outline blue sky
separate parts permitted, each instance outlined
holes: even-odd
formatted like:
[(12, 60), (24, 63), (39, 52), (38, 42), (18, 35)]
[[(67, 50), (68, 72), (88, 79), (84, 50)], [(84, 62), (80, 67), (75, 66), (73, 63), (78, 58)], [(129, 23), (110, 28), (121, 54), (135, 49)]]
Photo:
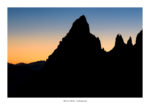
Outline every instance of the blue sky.
[(53, 47), (51, 53), (57, 45), (59, 41), (64, 37), (71, 27), (73, 22), (82, 15), (85, 15), (90, 27), (90, 32), (96, 36), (100, 38), (102, 45), (107, 51), (111, 50), (114, 45), (116, 34), (121, 33), (125, 41), (126, 42), (130, 36), (133, 38), (133, 42), (134, 44), (137, 33), (142, 29), (142, 8), (8, 8), (8, 46), (12, 46), (12, 45), (17, 47), (18, 44), (23, 45), (25, 46), (27, 41), (31, 43), (27, 40), (37, 38), (42, 39), (35, 43), (42, 43), (46, 41), (48, 41), (49, 46), (47, 44), (47, 48), (51, 45), (49, 44), (53, 44), (55, 47)]
[[(142, 9), (140, 8), (9, 8), (8, 11), (8, 23), (9, 33), (14, 32), (18, 33), (19, 31), (24, 32), (32, 31), (36, 30), (41, 32), (42, 31), (63, 31), (67, 32), (68, 30), (71, 26), (72, 22), (80, 16), (84, 14), (86, 17), (91, 27), (90, 27), (93, 32), (101, 30), (101, 32), (109, 31), (114, 30), (127, 31), (133, 31), (138, 30), (142, 28)], [(12, 35), (16, 35), (18, 34), (14, 34)]]

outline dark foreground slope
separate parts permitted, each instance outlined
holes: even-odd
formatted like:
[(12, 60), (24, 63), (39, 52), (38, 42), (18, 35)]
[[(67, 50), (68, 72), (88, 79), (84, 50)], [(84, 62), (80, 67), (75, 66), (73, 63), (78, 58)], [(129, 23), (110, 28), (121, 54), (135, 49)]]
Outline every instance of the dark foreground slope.
[(49, 57), (40, 73), (32, 78), (29, 82), (25, 83), (23, 89), (20, 89), (16, 96), (31, 97), (31, 96), (36, 97), (142, 97), (142, 30), (137, 36), (135, 45), (132, 44), (132, 40), (130, 37), (126, 45), (121, 35), (117, 35), (115, 45), (113, 49), (109, 52), (105, 52), (105, 50), (101, 48), (101, 44), (99, 39), (90, 33), (89, 25), (86, 20), (85, 16), (82, 16), (74, 22), (71, 29), (67, 34), (62, 40), (55, 51)]
[(36, 75), (40, 74), (41, 71), (40, 71), (43, 67), (45, 63), (45, 61), (38, 61), (36, 62), (35, 62), (27, 64), (22, 63), (14, 65), (15, 64), (10, 64), (9, 62), (8, 67), (8, 95), (9, 97), (13, 97), (20, 96), (20, 94), (22, 95), (26, 95), (23, 93), (28, 93), (28, 95), (30, 95), (29, 90), (26, 88), (24, 87), (30, 87), (29, 83), (32, 81), (33, 81), (33, 79)]

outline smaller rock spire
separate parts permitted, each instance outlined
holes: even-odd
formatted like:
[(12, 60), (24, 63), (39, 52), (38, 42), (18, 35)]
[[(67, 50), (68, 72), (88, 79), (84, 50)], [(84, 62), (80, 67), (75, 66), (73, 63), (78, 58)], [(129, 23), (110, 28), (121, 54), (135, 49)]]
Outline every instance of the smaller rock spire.
[(132, 39), (130, 35), (128, 42), (127, 40), (127, 46), (133, 46), (132, 41)]
[(124, 41), (121, 35), (122, 34), (118, 34), (116, 38), (115, 46), (119, 46), (124, 45)]

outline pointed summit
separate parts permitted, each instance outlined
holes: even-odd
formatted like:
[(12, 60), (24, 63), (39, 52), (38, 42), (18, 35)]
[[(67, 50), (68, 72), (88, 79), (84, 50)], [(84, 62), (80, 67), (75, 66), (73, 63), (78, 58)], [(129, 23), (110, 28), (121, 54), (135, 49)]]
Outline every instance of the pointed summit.
[(85, 15), (83, 15), (79, 17), (78, 20), (83, 20), (87, 23)]
[(131, 35), (129, 39), (127, 42), (127, 46), (130, 46), (128, 47), (133, 46), (132, 41)]
[(122, 34), (118, 34), (116, 37), (115, 45), (114, 48), (109, 52), (112, 53), (116, 53), (117, 51), (117, 53), (122, 51), (124, 49), (125, 45), (124, 41), (121, 35)]
[(125, 44), (123, 39), (121, 35), (122, 34), (118, 34), (116, 38), (115, 46), (121, 46)]
[(89, 28), (89, 24), (88, 24), (85, 16), (83, 15), (79, 17), (73, 24), (69, 32), (70, 33), (79, 34), (77, 33), (82, 33), (83, 35), (89, 33), (90, 32)]
[(99, 38), (95, 37), (94, 35), (90, 33), (89, 28), (89, 24), (88, 24), (86, 19), (84, 15), (83, 15), (77, 19), (73, 24), (70, 30), (64, 38), (60, 42), (57, 48), (49, 57), (46, 62), (47, 64), (47, 68), (49, 68), (49, 63), (53, 62), (57, 63), (61, 59), (62, 62), (66, 61), (67, 63), (69, 62), (65, 60), (67, 59), (71, 61), (73, 60), (75, 61), (76, 59), (80, 59), (81, 61), (86, 59), (82, 59), (84, 58), (91, 57), (91, 58), (95, 57), (100, 54), (101, 48), (101, 44)]

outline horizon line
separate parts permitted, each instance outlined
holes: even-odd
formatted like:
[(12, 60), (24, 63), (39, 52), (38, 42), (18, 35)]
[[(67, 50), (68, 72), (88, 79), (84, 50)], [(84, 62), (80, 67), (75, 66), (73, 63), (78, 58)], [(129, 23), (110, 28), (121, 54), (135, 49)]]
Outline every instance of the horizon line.
[[(47, 62), (45, 61), (49, 58), (44, 59), (46, 60), (43, 59), (35, 61), (27, 62), (23, 62), (15, 63), (9, 62), (7, 59), (7, 64), (11, 64), (15, 65), (20, 64), (28, 64), (42, 61)], [(123, 34), (118, 33), (115, 38), (116, 39), (117, 36), (120, 35), (121, 35), (122, 38), (125, 45), (127, 45), (127, 42), (124, 41), (124, 39), (122, 35)], [(114, 45), (109, 51), (105, 50), (105, 48), (103, 46), (102, 49), (104, 49), (105, 52), (108, 53), (115, 47), (115, 42)], [(59, 44), (58, 44), (56, 48), (56, 49), (54, 49), (54, 50), (51, 54), (50, 53), (47, 57), (52, 55), (54, 51), (56, 50)], [(142, 29), (136, 34), (136, 38), (138, 34), (142, 31), (144, 30)], [(101, 46), (102, 46), (102, 44), (100, 38), (98, 37), (99, 38)], [(132, 40), (132, 42), (133, 46), (136, 44), (136, 39), (134, 45)], [(131, 40), (132, 39), (131, 35), (128, 39), (127, 41), (130, 39), (131, 36)], [(95, 36), (97, 37), (98, 36), (94, 35)], [(63, 39), (65, 36), (62, 38)], [(67, 35), (67, 34), (66, 33), (66, 35)], [(62, 40), (61, 39), (61, 41), (62, 41)], [(115, 41), (116, 41), (117, 40), (115, 40)], [(59, 42), (60, 42), (60, 41), (59, 40)]]

